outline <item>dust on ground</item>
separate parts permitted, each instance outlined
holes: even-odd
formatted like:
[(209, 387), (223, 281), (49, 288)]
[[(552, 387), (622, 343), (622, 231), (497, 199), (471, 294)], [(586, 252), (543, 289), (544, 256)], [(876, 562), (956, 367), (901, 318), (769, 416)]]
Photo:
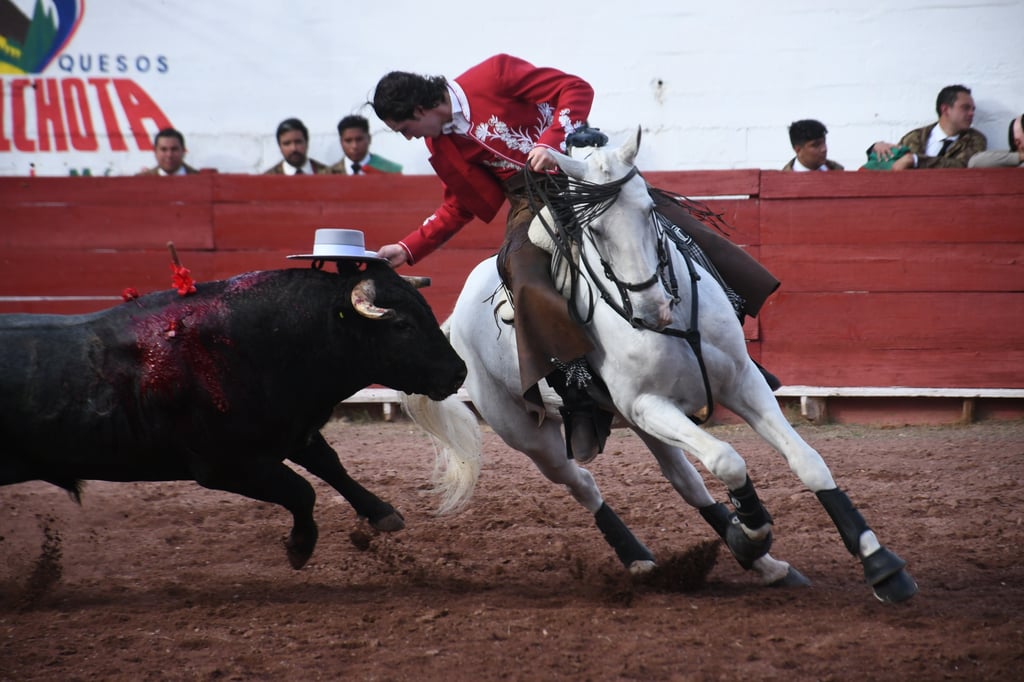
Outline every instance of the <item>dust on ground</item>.
[[(282, 546), (291, 518), (282, 508), (186, 483), (87, 483), (80, 508), (61, 490), (39, 481), (0, 488), (0, 679), (5, 680), (599, 680), (1002, 680), (1018, 678), (1024, 662), (1024, 501), (1024, 422), (989, 422), (962, 427), (871, 428), (847, 425), (801, 426), (800, 432), (821, 454), (882, 541), (906, 560), (921, 592), (906, 604), (878, 603), (821, 507), (772, 450), (744, 426), (714, 426), (710, 432), (738, 447), (775, 521), (774, 557), (789, 561), (814, 583), (803, 589), (766, 589), (738, 566), (697, 513), (676, 496), (637, 437), (616, 429), (603, 453), (590, 466), (608, 502), (660, 559), (663, 579), (637, 583), (628, 577), (587, 512), (485, 428), (485, 465), (472, 504), (458, 516), (434, 517), (429, 480), (434, 456), (427, 438), (411, 422), (331, 421), (324, 432), (353, 476), (403, 512), (407, 529), (380, 535), (358, 520), (346, 502), (317, 479), (319, 543), (311, 560), (300, 572), (290, 569)], [(716, 499), (726, 499), (721, 484), (705, 477)]]

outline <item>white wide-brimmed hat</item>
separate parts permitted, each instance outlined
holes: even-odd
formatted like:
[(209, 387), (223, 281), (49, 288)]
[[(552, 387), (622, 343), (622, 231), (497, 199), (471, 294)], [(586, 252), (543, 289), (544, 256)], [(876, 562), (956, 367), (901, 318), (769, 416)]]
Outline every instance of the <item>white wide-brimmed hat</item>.
[(315, 231), (315, 239), (313, 253), (309, 254), (297, 254), (286, 256), (290, 259), (305, 259), (327, 261), (351, 260), (366, 261), (375, 261), (386, 260), (378, 256), (376, 252), (365, 250), (364, 235), (362, 231), (353, 229), (322, 228)]

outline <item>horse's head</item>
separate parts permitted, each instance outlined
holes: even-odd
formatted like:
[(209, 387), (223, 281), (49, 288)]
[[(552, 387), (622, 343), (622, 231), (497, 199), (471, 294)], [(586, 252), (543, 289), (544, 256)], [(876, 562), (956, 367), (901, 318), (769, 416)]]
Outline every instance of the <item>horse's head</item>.
[(645, 181), (638, 173), (634, 164), (641, 137), (639, 128), (620, 148), (584, 148), (585, 157), (578, 159), (555, 153), (558, 165), (573, 181), (568, 192), (581, 222), (583, 256), (590, 264), (591, 277), (604, 279), (598, 285), (618, 288), (624, 313), (634, 325), (660, 330), (670, 324), (675, 294), (669, 289), (666, 271), (668, 258), (662, 232), (657, 226), (654, 214), (654, 204)]

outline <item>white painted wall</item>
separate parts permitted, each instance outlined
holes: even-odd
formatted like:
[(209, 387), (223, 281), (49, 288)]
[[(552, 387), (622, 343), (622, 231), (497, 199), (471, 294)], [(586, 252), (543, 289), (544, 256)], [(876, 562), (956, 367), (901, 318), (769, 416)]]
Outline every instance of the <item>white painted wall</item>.
[[(41, 75), (46, 78), (90, 77), (80, 66), (83, 55), (165, 56), (167, 73), (121, 72), (147, 91), (187, 138), (190, 164), (228, 172), (257, 173), (280, 160), (273, 134), (280, 119), (300, 116), (312, 130), (311, 156), (332, 163), (341, 157), (334, 126), (343, 115), (360, 110), (381, 74), (397, 69), (452, 76), (495, 52), (510, 52), (540, 65), (556, 66), (587, 78), (598, 92), (591, 121), (618, 140), (639, 124), (645, 131), (639, 163), (646, 170), (780, 168), (792, 155), (786, 128), (794, 119), (817, 118), (828, 126), (830, 157), (853, 171), (864, 161), (864, 148), (879, 139), (894, 141), (907, 130), (936, 120), (934, 102), (940, 87), (959, 82), (971, 88), (978, 107), (974, 125), (988, 136), (990, 147), (1005, 149), (1007, 121), (1024, 111), (1024, 0), (791, 0), (781, 3), (729, 0), (703, 4), (681, 0), (635, 0), (631, 2), (553, 3), (548, 0), (520, 0), (510, 3), (428, 3), (406, 0), (372, 3), (248, 0), (134, 2), (129, 0), (92, 0), (64, 55)], [(67, 175), (69, 168), (90, 167), (93, 173), (129, 174), (154, 163), (150, 151), (113, 152), (101, 144), (99, 152), (0, 153), (0, 174), (24, 175), (32, 162), (40, 175)], [(387, 130), (366, 110), (375, 128), (373, 150), (402, 164), (409, 173), (431, 173), (422, 142), (409, 142)], [(9, 132), (11, 107), (6, 100), (0, 124)]]

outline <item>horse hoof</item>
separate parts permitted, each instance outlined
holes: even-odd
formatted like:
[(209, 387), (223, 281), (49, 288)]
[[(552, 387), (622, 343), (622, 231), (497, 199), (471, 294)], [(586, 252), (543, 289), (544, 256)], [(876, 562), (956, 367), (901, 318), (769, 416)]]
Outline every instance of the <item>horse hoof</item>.
[(903, 569), (876, 584), (872, 588), (875, 597), (880, 601), (886, 603), (899, 603), (909, 599), (917, 593), (918, 587), (915, 580)]
[(790, 566), (784, 576), (768, 584), (769, 587), (781, 587), (785, 588), (800, 587), (809, 587), (812, 582), (796, 569)]
[(396, 510), (382, 517), (375, 520), (371, 520), (370, 524), (375, 530), (383, 532), (394, 532), (399, 531), (405, 528), (405, 524), (403, 516)]
[(649, 560), (639, 560), (631, 563), (628, 568), (629, 572), (632, 576), (644, 576), (650, 574), (656, 567), (656, 562)]
[(869, 585), (875, 586), (905, 568), (906, 562), (886, 547), (882, 546), (874, 552), (861, 560), (863, 565), (865, 578)]

